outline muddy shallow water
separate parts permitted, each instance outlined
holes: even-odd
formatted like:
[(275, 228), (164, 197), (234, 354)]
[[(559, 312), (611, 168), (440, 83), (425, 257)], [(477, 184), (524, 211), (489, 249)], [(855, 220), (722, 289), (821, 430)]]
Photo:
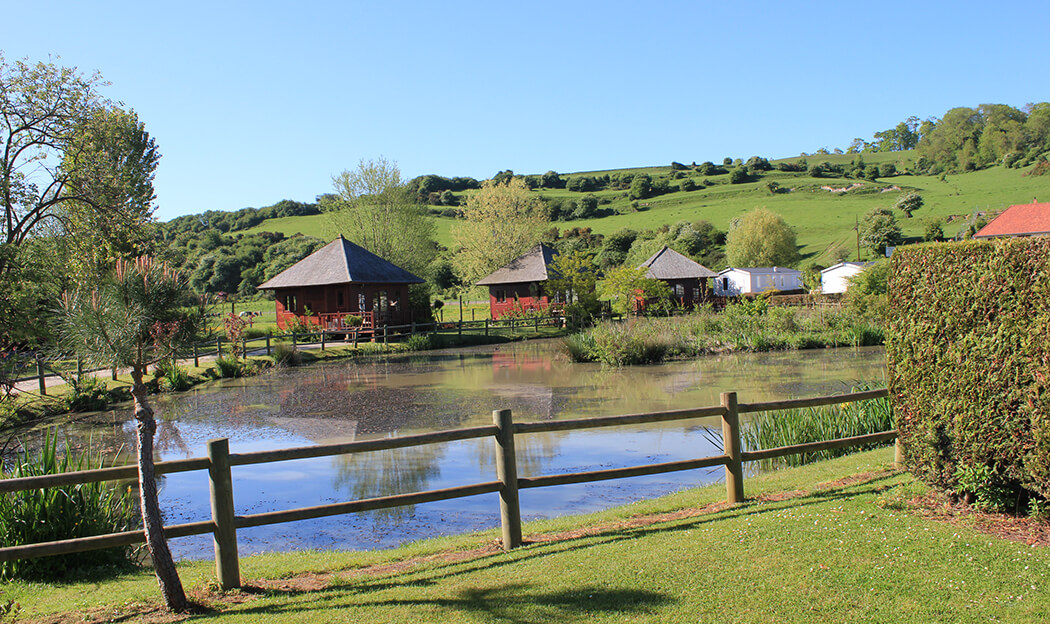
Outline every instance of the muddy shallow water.
[[(492, 409), (511, 409), (516, 421), (560, 419), (715, 405), (722, 391), (737, 390), (741, 403), (848, 391), (854, 382), (884, 382), (885, 358), (882, 348), (820, 350), (719, 356), (652, 366), (605, 370), (596, 365), (571, 363), (560, 353), (557, 340), (523, 343), (340, 362), (275, 371), (258, 377), (220, 382), (182, 394), (157, 397), (159, 460), (204, 456), (206, 440), (227, 436), (233, 453), (385, 437), (491, 423)], [(493, 440), (483, 439), (388, 451), (233, 468), (236, 513), (247, 514), (494, 480)], [(459, 533), (499, 525), (496, 493), (410, 507), (241, 530), (238, 535), (241, 554), (305, 548), (363, 549), (390, 546), (439, 534)], [(719, 452), (720, 422), (713, 418), (641, 426), (517, 436), (519, 474), (524, 476), (599, 469), (706, 456)], [(521, 491), (524, 520), (591, 511), (720, 480), (722, 468)], [(209, 519), (207, 476), (200, 472), (162, 476), (160, 494), (167, 524)], [(133, 444), (133, 425), (127, 406), (81, 419), (75, 425), (63, 427), (65, 434), (113, 449)], [(179, 558), (206, 558), (213, 555), (210, 536), (173, 539), (171, 548)]]

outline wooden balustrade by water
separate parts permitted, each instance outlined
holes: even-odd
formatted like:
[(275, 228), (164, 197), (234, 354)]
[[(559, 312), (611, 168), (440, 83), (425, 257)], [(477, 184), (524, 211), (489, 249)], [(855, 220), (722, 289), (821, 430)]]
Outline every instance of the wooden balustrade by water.
[[(895, 430), (847, 438), (752, 451), (741, 450), (740, 414), (829, 405), (887, 397), (886, 389), (840, 395), (759, 403), (738, 403), (736, 392), (724, 392), (718, 406), (572, 420), (514, 423), (510, 410), (494, 410), (492, 425), (373, 440), (245, 453), (230, 453), (227, 439), (210, 440), (207, 457), (156, 463), (156, 474), (195, 471), (208, 471), (212, 520), (166, 526), (165, 533), (169, 539), (202, 534), (213, 534), (217, 577), (223, 590), (240, 587), (236, 530), (245, 528), (494, 493), (498, 493), (503, 549), (517, 548), (523, 544), (518, 490), (581, 483), (725, 465), (726, 500), (734, 504), (744, 501), (744, 463), (794, 454), (892, 441), (898, 436)], [(232, 482), (232, 468), (238, 466), (402, 448), (488, 437), (493, 437), (496, 473), (493, 481), (294, 509), (243, 515), (236, 515)], [(517, 476), (515, 437), (532, 433), (639, 424), (710, 417), (722, 417), (723, 454), (703, 458), (583, 472), (527, 477)], [(143, 530), (0, 548), (0, 561), (73, 553), (145, 542)], [(133, 465), (32, 477), (0, 479), (0, 494), (19, 491), (94, 482), (136, 479), (138, 469)], [(899, 447), (894, 460), (900, 461)]]

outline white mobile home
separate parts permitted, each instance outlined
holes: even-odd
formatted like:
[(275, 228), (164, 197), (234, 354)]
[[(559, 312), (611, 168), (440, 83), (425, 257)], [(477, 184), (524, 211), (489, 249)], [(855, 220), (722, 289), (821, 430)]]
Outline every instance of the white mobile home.
[(754, 294), (772, 290), (781, 291), (799, 291), (803, 289), (801, 271), (781, 267), (739, 268), (731, 267), (720, 272), (715, 279), (715, 294), (721, 296), (733, 296), (745, 294)]
[(844, 293), (849, 286), (849, 279), (855, 276), (874, 263), (872, 262), (841, 262), (821, 271), (821, 290), (823, 294)]

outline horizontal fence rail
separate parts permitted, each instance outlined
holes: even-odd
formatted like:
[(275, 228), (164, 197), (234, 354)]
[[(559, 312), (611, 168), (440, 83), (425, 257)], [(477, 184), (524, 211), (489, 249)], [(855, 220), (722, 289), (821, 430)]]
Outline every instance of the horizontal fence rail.
[[(721, 405), (716, 406), (570, 420), (514, 423), (509, 409), (493, 412), (493, 425), (466, 428), (390, 438), (247, 453), (229, 453), (227, 439), (210, 440), (207, 457), (156, 463), (156, 474), (207, 470), (211, 493), (212, 519), (164, 527), (166, 537), (175, 538), (212, 533), (214, 539), (216, 567), (219, 585), (225, 589), (240, 587), (236, 530), (247, 528), (495, 493), (499, 494), (500, 523), (505, 550), (523, 545), (518, 490), (583, 483), (720, 466), (725, 466), (726, 498), (731, 504), (744, 500), (742, 463), (795, 454), (889, 442), (898, 437), (895, 430), (846, 438), (758, 450), (741, 450), (739, 414), (831, 405), (889, 397), (886, 389), (840, 395), (756, 403), (738, 403), (734, 392), (723, 393)], [(243, 515), (235, 515), (231, 467), (386, 450), (482, 438), (494, 439), (496, 480), (440, 489), (406, 493), (316, 506)], [(677, 461), (572, 473), (519, 477), (516, 470), (515, 435), (640, 424), (712, 417), (722, 418), (723, 454), (713, 456)], [(143, 530), (0, 548), (0, 561), (66, 554), (144, 543)], [(136, 465), (22, 478), (0, 479), (0, 494), (83, 483), (136, 479), (138, 474)]]

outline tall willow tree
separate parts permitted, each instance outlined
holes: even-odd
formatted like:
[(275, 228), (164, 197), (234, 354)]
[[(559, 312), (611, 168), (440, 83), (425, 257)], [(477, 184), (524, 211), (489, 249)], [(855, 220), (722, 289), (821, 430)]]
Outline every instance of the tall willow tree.
[(137, 449), (141, 510), (147, 545), (164, 600), (172, 611), (186, 611), (188, 602), (164, 534), (153, 459), (156, 422), (148, 399), (145, 381), (148, 366), (173, 358), (177, 348), (191, 340), (199, 328), (203, 317), (203, 305), (191, 306), (186, 279), (165, 265), (144, 256), (132, 261), (118, 260), (113, 274), (96, 286), (63, 293), (59, 318), (62, 347), (97, 365), (131, 368), (134, 417), (137, 423)]

